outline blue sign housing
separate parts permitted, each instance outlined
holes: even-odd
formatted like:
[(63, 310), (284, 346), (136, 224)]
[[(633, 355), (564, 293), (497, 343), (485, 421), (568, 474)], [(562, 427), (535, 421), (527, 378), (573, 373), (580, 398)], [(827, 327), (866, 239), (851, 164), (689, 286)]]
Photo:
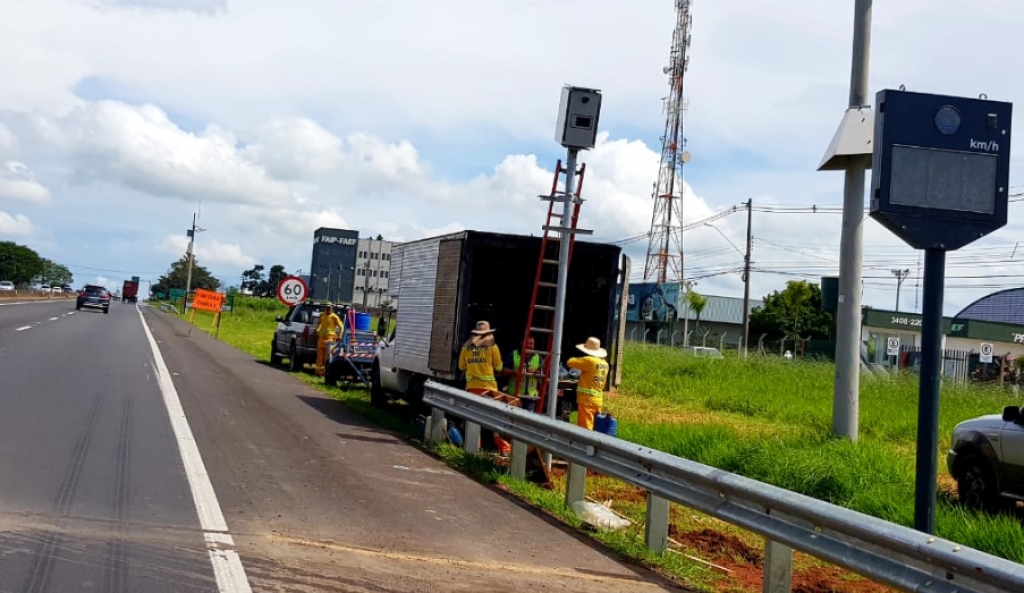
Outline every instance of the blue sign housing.
[(871, 216), (914, 248), (952, 250), (962, 247), (1007, 224), (1012, 103), (886, 89), (877, 93), (870, 209)]

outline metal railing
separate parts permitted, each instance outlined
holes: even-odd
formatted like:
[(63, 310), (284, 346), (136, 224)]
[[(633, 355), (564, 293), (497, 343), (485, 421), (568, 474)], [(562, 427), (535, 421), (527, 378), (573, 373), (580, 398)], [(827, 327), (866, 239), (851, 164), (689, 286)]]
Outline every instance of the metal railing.
[(528, 444), (569, 462), (565, 497), (567, 505), (583, 500), (587, 468), (647, 490), (645, 537), (648, 548), (660, 554), (667, 549), (670, 500), (765, 537), (764, 592), (779, 593), (791, 591), (793, 550), (798, 550), (894, 588), (914, 593), (1007, 593), (1024, 591), (1024, 565), (829, 503), (576, 426), (428, 380), (423, 402), (433, 408), (424, 433), (427, 441), (444, 440), (445, 413), (466, 421), (465, 445), (467, 452), (476, 453), (481, 426), (512, 440), (511, 476), (524, 479)]

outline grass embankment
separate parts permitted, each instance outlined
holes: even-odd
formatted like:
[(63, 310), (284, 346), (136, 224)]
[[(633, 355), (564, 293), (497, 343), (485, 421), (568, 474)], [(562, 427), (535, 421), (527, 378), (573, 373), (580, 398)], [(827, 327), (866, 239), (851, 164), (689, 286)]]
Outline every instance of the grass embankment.
[[(619, 437), (904, 525), (912, 526), (917, 396), (916, 375), (862, 379), (860, 402), (860, 441), (856, 444), (831, 436), (833, 365), (826, 363), (805, 363), (772, 358), (718, 359), (695, 358), (665, 347), (628, 344), (622, 391), (606, 397), (606, 405), (619, 419)], [(937, 510), (937, 535), (1018, 562), (1024, 562), (1024, 530), (1014, 518), (979, 515), (956, 506), (944, 458), (940, 459), (940, 498)], [(235, 312), (223, 315), (219, 338), (262, 360), (268, 360), (274, 317), (286, 309), (270, 300), (237, 299)], [(946, 384), (942, 390), (939, 457), (944, 455), (953, 425), (965, 419), (999, 411), (1003, 405), (1019, 402), (1005, 392), (981, 387)], [(573, 525), (580, 523), (563, 505), (561, 494), (506, 478), (487, 458), (472, 457), (451, 448), (434, 449), (449, 463), (485, 481), (494, 482)], [(717, 577), (676, 555), (650, 556), (635, 536), (643, 536), (639, 527), (621, 533), (596, 535), (615, 550), (656, 565), (696, 586), (705, 586)], [(761, 543), (757, 537), (675, 505), (672, 510), (672, 534), (686, 544), (702, 544), (708, 529), (730, 533), (729, 537), (756, 550)], [(614, 499), (613, 508), (642, 526), (644, 511), (642, 492), (612, 479), (588, 479), (588, 496), (599, 500)], [(303, 380), (386, 426), (410, 434), (409, 420), (371, 407), (364, 391), (326, 388), (315, 376), (302, 375)], [(820, 562), (798, 556), (797, 569), (820, 570)], [(209, 329), (212, 316), (197, 313), (196, 328)]]

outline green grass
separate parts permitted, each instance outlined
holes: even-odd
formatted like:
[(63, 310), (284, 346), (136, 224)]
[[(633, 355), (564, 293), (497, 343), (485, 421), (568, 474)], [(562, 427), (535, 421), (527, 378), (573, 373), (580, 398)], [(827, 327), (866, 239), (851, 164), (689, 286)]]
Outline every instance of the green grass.
[[(619, 437), (907, 526), (912, 525), (917, 401), (917, 377), (862, 378), (860, 401), (860, 440), (855, 444), (831, 436), (833, 365), (759, 357), (714, 359), (696, 358), (665, 347), (631, 344), (626, 346), (623, 387), (619, 394), (606, 397), (606, 405), (619, 419)], [(1018, 520), (976, 514), (955, 504), (943, 457), (955, 423), (983, 414), (996, 413), (1005, 405), (1020, 402), (999, 389), (944, 384), (942, 392), (940, 428), (940, 498), (937, 509), (937, 535), (1018, 562), (1024, 562), (1024, 530)], [(223, 314), (219, 338), (262, 360), (267, 360), (275, 316), (286, 310), (272, 301), (238, 298), (234, 313)], [(461, 456), (439, 453), (448, 463), (484, 481), (497, 481), (534, 504), (568, 520), (560, 495), (527, 486), (517, 486), (489, 467), (470, 466)], [(411, 421), (370, 406), (364, 390), (327, 389), (318, 378), (303, 374), (301, 379), (387, 428), (412, 435)], [(212, 315), (196, 313), (196, 327), (208, 330)], [(637, 543), (628, 536), (616, 549), (624, 553)], [(641, 549), (630, 555), (647, 560)]]

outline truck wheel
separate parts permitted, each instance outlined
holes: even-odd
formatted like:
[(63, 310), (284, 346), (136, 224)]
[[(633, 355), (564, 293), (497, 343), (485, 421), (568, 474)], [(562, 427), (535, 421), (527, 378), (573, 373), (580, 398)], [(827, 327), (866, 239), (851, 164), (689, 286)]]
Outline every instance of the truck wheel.
[(411, 378), (403, 398), (414, 410), (421, 411), (425, 408), (422, 403), (426, 378), (422, 376), (418, 375)]
[(957, 482), (958, 500), (969, 507), (990, 512), (998, 509), (999, 503), (999, 495), (995, 478), (988, 465), (982, 457), (973, 454), (962, 460), (959, 471), (956, 478)]
[(271, 366), (278, 366), (282, 364), (282, 356), (276, 352), (276, 340), (272, 340), (271, 344), (270, 361)]
[(299, 359), (296, 344), (292, 341), (289, 351), (289, 359), (288, 370), (291, 372), (300, 372), (302, 369), (302, 363)]
[(375, 363), (372, 368), (371, 373), (370, 401), (372, 406), (382, 408), (386, 406), (388, 402), (388, 397), (381, 384), (380, 371), (379, 365)]

